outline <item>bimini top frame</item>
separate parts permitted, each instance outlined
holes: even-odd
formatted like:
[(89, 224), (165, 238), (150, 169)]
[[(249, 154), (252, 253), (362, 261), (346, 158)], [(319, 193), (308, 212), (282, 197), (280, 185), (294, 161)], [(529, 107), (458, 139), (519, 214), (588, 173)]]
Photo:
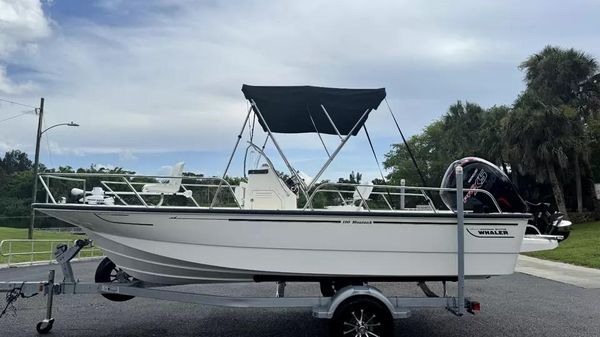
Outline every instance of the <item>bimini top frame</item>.
[[(253, 112), (267, 135), (267, 140), (270, 138), (301, 191), (308, 198), (307, 193), (315, 184), (336, 157), (352, 135), (356, 135), (363, 126), (371, 111), (378, 108), (386, 95), (385, 89), (351, 89), (329, 88), (309, 86), (296, 86), (276, 87), (243, 85), (242, 90), (250, 105), (240, 133), (237, 139), (223, 175), (225, 178), (245, 129)], [(275, 133), (317, 133), (327, 153), (328, 158), (311, 182), (307, 184), (299, 177), (298, 172), (291, 164), (274, 136)], [(334, 151), (330, 152), (321, 138), (321, 133), (336, 135), (340, 138), (340, 142)]]

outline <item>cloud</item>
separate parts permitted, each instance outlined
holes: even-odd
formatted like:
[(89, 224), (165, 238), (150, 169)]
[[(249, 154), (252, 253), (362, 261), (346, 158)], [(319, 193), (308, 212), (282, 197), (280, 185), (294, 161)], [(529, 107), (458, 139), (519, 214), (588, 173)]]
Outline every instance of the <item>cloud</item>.
[(29, 44), (34, 44), (40, 39), (49, 36), (51, 32), (49, 22), (43, 13), (40, 1), (36, 0), (21, 0), (17, 1), (5, 0), (0, 0), (0, 57), (4, 58), (18, 49), (30, 46)]
[(101, 169), (108, 170), (112, 170), (116, 168), (117, 167), (111, 164), (102, 164), (98, 163), (100, 164), (93, 164), (92, 167), (96, 170), (103, 170)]
[[(600, 56), (594, 29), (597, 25), (593, 2), (583, 2), (577, 6), (566, 4), (548, 6), (542, 0), (524, 3), (514, 0), (498, 2), (457, 1), (453, 2), (375, 1), (267, 1), (228, 2), (166, 1), (129, 1), (109, 0), (72, 3), (68, 11), (57, 1), (42, 12), (38, 1), (0, 1), (0, 18), (9, 16), (0, 26), (0, 89), (31, 102), (31, 97), (45, 96), (47, 123), (78, 122), (81, 127), (50, 130), (48, 135), (66, 154), (91, 155), (112, 153), (124, 160), (140, 163), (146, 154), (179, 151), (228, 152), (233, 145), (247, 109), (240, 89), (242, 84), (283, 85), (307, 84), (349, 87), (386, 87), (390, 103), (406, 135), (411, 135), (439, 116), (458, 99), (477, 102), (484, 105), (510, 104), (522, 88), (518, 63), (547, 44), (578, 48)], [(390, 141), (399, 137), (383, 104), (367, 123), (377, 149), (385, 153)], [(15, 144), (30, 144), (25, 150), (32, 151), (35, 120), (19, 119), (9, 129), (0, 124), (3, 140)], [(280, 136), (284, 150), (305, 150), (297, 157), (302, 160), (308, 151), (322, 151), (320, 141), (313, 135), (304, 135), (292, 140)], [(354, 139), (348, 144), (348, 151), (369, 150), (368, 144)], [(13, 73), (3, 64), (16, 64), (31, 71)], [(563, 20), (566, 14), (579, 20)]]
[(37, 0), (22, 0), (18, 1), (4, 0), (0, 0), (0, 93), (11, 95), (18, 95), (28, 91), (32, 91), (35, 87), (30, 80), (22, 83), (11, 80), (7, 75), (6, 61), (10, 59), (15, 53), (27, 53), (29, 54), (37, 52), (37, 43), (39, 40), (49, 36), (51, 32), (50, 25), (42, 10), (41, 3)]
[(124, 150), (119, 153), (119, 160), (122, 161), (134, 161), (138, 159), (138, 158), (132, 151), (127, 149), (128, 150)]
[(6, 68), (0, 64), (0, 93), (11, 95), (17, 95), (25, 93), (32, 90), (37, 87), (30, 81), (26, 81), (25, 83), (17, 83), (13, 81), (8, 77), (6, 72)]
[(14, 144), (11, 144), (0, 140), (0, 157), (2, 157), (4, 156), (4, 152), (8, 151), (12, 149), (14, 149)]

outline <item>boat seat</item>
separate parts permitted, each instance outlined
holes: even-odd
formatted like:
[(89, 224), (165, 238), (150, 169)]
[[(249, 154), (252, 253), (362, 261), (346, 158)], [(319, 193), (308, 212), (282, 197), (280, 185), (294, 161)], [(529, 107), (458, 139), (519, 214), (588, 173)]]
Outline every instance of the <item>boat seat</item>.
[(357, 186), (353, 194), (352, 203), (356, 204), (357, 200), (359, 203), (359, 207), (363, 205), (364, 202), (370, 200), (369, 197), (373, 190), (373, 186)]
[(142, 188), (142, 192), (152, 194), (156, 193), (159, 194), (177, 194), (181, 187), (182, 178), (183, 170), (185, 163), (183, 162), (179, 162), (174, 165), (170, 174), (170, 177), (166, 183), (157, 183), (145, 184)]

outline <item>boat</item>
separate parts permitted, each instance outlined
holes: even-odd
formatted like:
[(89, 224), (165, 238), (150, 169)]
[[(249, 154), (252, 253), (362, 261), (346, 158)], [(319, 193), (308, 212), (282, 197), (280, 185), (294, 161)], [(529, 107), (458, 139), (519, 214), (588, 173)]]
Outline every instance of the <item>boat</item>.
[[(48, 196), (48, 202), (33, 204), (38, 211), (81, 228), (106, 255), (109, 267), (124, 272), (126, 276), (149, 283), (168, 285), (204, 283), (277, 281), (312, 281), (324, 284), (362, 284), (374, 281), (452, 281), (457, 279), (457, 224), (455, 167), (460, 166), (464, 171), (464, 270), (466, 278), (482, 278), (513, 273), (519, 253), (556, 248), (567, 235), (570, 223), (557, 214), (549, 213), (547, 207), (525, 203), (505, 174), (493, 164), (479, 158), (464, 158), (451, 164), (440, 187), (425, 187), (319, 182), (320, 178), (348, 141), (364, 128), (369, 115), (378, 109), (386, 96), (385, 89), (349, 89), (306, 86), (273, 87), (243, 85), (242, 91), (249, 103), (249, 108), (222, 177), (212, 178), (183, 176), (183, 163), (176, 164), (171, 175), (162, 177), (119, 175), (44, 173), (38, 177)], [(312, 133), (320, 138), (328, 155), (314, 179), (293, 167), (277, 141), (277, 134)], [(226, 177), (244, 135), (249, 138), (244, 157), (250, 153), (259, 158), (245, 173), (246, 178), (234, 187)], [(269, 140), (290, 172), (285, 175), (278, 171), (263, 149)], [(331, 135), (340, 139), (336, 149), (328, 149), (322, 135)], [(200, 188), (211, 189), (205, 202), (198, 201)], [(318, 197), (328, 193), (330, 204), (317, 205)], [(257, 142), (258, 124), (266, 136), (265, 143)], [(83, 188), (65, 189), (67, 183), (83, 184)], [(434, 199), (441, 200), (447, 209), (438, 208)], [(101, 282), (109, 276), (100, 274)], [(419, 199), (412, 203), (407, 199)]]

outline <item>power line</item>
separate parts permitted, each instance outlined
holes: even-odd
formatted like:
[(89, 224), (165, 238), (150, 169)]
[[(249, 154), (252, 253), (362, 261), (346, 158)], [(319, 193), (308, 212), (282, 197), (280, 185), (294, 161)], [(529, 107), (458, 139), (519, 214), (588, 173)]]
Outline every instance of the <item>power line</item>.
[(0, 101), (2, 101), (8, 103), (22, 106), (36, 109), (37, 107), (26, 104), (13, 101), (1, 98), (0, 97)]
[(0, 123), (11, 120), (30, 113), (34, 112), (36, 111), (26, 111), (21, 113), (4, 119), (0, 120)]

